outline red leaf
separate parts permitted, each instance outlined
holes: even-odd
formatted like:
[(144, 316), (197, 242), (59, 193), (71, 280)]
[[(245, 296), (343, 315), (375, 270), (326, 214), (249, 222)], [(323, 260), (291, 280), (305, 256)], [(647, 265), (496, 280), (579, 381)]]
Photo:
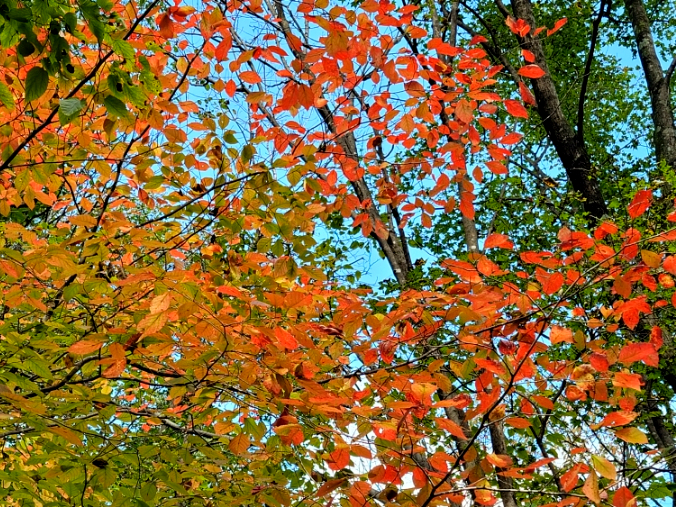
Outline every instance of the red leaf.
[(556, 22), (553, 28), (547, 30), (547, 36), (550, 36), (556, 32), (567, 23), (567, 18), (562, 18)]
[(575, 488), (578, 482), (579, 478), (578, 467), (574, 466), (572, 469), (565, 473), (561, 477), (561, 485), (564, 491), (568, 492)]
[(662, 265), (663, 269), (673, 275), (676, 275), (676, 256), (667, 256), (663, 262)]
[(593, 429), (597, 429), (600, 427), (609, 427), (622, 426), (627, 424), (633, 421), (638, 415), (638, 414), (634, 412), (622, 411), (618, 411), (607, 414), (604, 418), (599, 424), (591, 426)]
[(525, 104), (527, 104), (536, 107), (537, 103), (535, 97), (523, 81), (519, 81), (519, 90), (521, 98)]
[(276, 327), (274, 332), (279, 344), (285, 348), (289, 350), (293, 350), (298, 348), (298, 343), (294, 336), (287, 331), (282, 328)]
[(172, 39), (175, 35), (174, 28), (174, 24), (169, 15), (165, 13), (159, 16), (157, 20), (160, 35), (167, 39)]
[(226, 83), (225, 88), (225, 90), (229, 97), (234, 97), (237, 87), (236, 83), (231, 79)]
[(632, 201), (629, 205), (627, 209), (629, 214), (632, 219), (634, 219), (640, 216), (647, 210), (650, 205), (652, 198), (652, 190), (641, 190), (636, 193)]
[(630, 364), (648, 359), (652, 356), (657, 356), (657, 351), (652, 343), (631, 343), (624, 346), (620, 352), (618, 359), (618, 361), (624, 364)]
[(222, 41), (218, 45), (215, 50), (214, 55), (218, 61), (222, 61), (227, 59), (230, 50), (232, 46), (232, 40), (229, 34), (224, 34)]
[(533, 79), (537, 79), (543, 77), (545, 73), (538, 65), (534, 64), (530, 64), (523, 67), (517, 73), (525, 77)]
[(523, 118), (528, 118), (528, 113), (524, 106), (518, 101), (508, 99), (504, 101), (505, 107), (509, 113), (513, 116)]
[(625, 487), (620, 487), (615, 493), (613, 497), (613, 507), (636, 507), (636, 501), (633, 494), (629, 489)]
[(617, 387), (626, 388), (641, 391), (641, 379), (640, 375), (636, 374), (620, 372), (615, 372), (613, 379), (613, 385)]
[(330, 454), (330, 460), (326, 460), (330, 469), (336, 471), (341, 470), (348, 466), (350, 460), (350, 456), (349, 449), (345, 445), (339, 446)]
[(524, 38), (530, 31), (530, 25), (527, 24), (525, 20), (521, 19), (516, 20), (510, 16), (507, 16), (506, 23), (512, 32)]
[(484, 249), (497, 248), (502, 248), (510, 250), (513, 249), (514, 245), (512, 241), (504, 234), (492, 233), (487, 236), (484, 245)]
[(601, 353), (595, 353), (591, 354), (589, 359), (591, 366), (599, 372), (604, 372), (608, 371), (609, 367), (609, 362), (605, 354)]
[(521, 51), (522, 55), (527, 62), (530, 63), (534, 63), (535, 61), (535, 55), (530, 51), (526, 49), (522, 49)]

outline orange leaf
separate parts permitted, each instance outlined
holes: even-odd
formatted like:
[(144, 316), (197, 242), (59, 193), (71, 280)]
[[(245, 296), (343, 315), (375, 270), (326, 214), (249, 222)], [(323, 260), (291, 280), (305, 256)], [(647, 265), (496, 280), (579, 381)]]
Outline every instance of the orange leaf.
[(652, 198), (652, 190), (641, 190), (636, 193), (632, 201), (629, 205), (627, 209), (629, 214), (632, 219), (634, 219), (640, 216), (647, 210), (650, 205)]
[(617, 360), (623, 364), (630, 364), (641, 361), (644, 361), (652, 356), (657, 356), (657, 352), (654, 345), (651, 343), (631, 343), (626, 345), (622, 348)]
[(550, 333), (550, 339), (552, 344), (561, 343), (559, 342), (574, 343), (572, 330), (558, 326), (552, 326)]
[(552, 29), (548, 29), (547, 32), (547, 36), (550, 36), (556, 32), (567, 23), (567, 18), (562, 18), (556, 22)]
[(595, 353), (592, 353), (589, 359), (591, 365), (599, 372), (604, 372), (608, 371), (609, 367), (609, 362), (605, 354), (601, 353)]
[(250, 445), (250, 437), (243, 433), (241, 433), (232, 439), (228, 445), (228, 449), (237, 455), (241, 455), (247, 451)]
[(663, 269), (667, 271), (673, 275), (676, 275), (676, 256), (667, 256), (662, 264)]
[(461, 427), (456, 423), (449, 419), (441, 418), (435, 418), (437, 425), (441, 428), (449, 432), (453, 436), (459, 439), (464, 440), (468, 439)]
[(304, 439), (304, 436), (302, 426), (298, 424), (289, 424), (285, 425), (281, 425), (274, 428), (274, 432), (280, 437), (283, 443), (287, 445), (292, 444), (298, 445), (302, 443)]
[(326, 461), (330, 469), (336, 471), (341, 470), (348, 466), (350, 461), (350, 455), (348, 447), (344, 445), (339, 445), (330, 455), (330, 459)]
[(295, 350), (299, 345), (295, 337), (283, 328), (277, 327), (274, 332), (279, 344), (288, 350)]
[(540, 78), (546, 74), (538, 65), (534, 64), (530, 64), (523, 67), (519, 69), (518, 74), (528, 78), (535, 79)]
[(85, 355), (100, 349), (103, 345), (102, 341), (87, 340), (83, 340), (75, 343), (71, 345), (68, 349), (69, 352), (74, 354), (81, 355)]
[(598, 477), (593, 469), (589, 473), (588, 477), (583, 486), (582, 491), (590, 500), (596, 504), (600, 504), (601, 501), (598, 484)]
[(537, 104), (535, 97), (523, 81), (519, 81), (519, 90), (521, 98), (524, 103), (535, 107)]
[(592, 426), (593, 429), (597, 429), (600, 427), (609, 427), (622, 426), (627, 424), (633, 421), (639, 415), (634, 412), (622, 411), (618, 411), (607, 414), (602, 421), (598, 424)]
[(488, 454), (486, 457), (489, 462), (493, 465), (499, 468), (508, 468), (513, 464), (512, 460), (509, 456), (505, 455), (492, 454)]
[(256, 84), (261, 82), (262, 80), (258, 74), (254, 71), (244, 71), (239, 74), (240, 79), (246, 83), (251, 84)]
[(548, 398), (544, 396), (539, 395), (535, 395), (531, 397), (537, 404), (544, 408), (548, 410), (554, 410), (555, 406), (553, 401)]
[(507, 99), (504, 103), (506, 110), (513, 116), (523, 118), (528, 118), (528, 113), (526, 109), (519, 101)]
[(322, 497), (335, 490), (347, 483), (347, 478), (340, 478), (336, 479), (332, 479), (327, 481), (319, 488), (315, 494), (315, 497)]
[(514, 245), (512, 241), (504, 234), (492, 233), (487, 236), (484, 245), (484, 249), (497, 248), (502, 248), (510, 250), (513, 249)]
[(523, 418), (515, 417), (510, 418), (506, 418), (504, 422), (508, 425), (516, 428), (523, 429), (533, 426), (527, 419)]
[(641, 379), (640, 375), (636, 374), (620, 372), (616, 372), (613, 377), (613, 385), (617, 387), (626, 388), (636, 390), (641, 390)]

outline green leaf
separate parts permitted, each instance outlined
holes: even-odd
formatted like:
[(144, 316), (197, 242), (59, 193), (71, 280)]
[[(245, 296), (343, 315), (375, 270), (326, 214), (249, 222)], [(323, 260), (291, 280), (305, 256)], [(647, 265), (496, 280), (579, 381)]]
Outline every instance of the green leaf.
[(49, 74), (41, 67), (34, 67), (28, 71), (26, 78), (25, 89), (25, 97), (28, 102), (38, 99), (46, 92), (49, 81)]
[(133, 48), (129, 42), (122, 40), (114, 40), (112, 44), (112, 49), (117, 55), (121, 56), (127, 60), (127, 63), (132, 63), (135, 59), (135, 52)]
[(27, 22), (31, 21), (32, 16), (32, 12), (30, 8), (26, 7), (26, 8), (11, 9), (7, 15), (9, 19), (15, 20), (21, 22)]
[(109, 94), (104, 100), (104, 104), (111, 115), (118, 118), (127, 118), (129, 113), (126, 105), (119, 99)]
[(155, 484), (151, 482), (146, 482), (141, 488), (141, 497), (144, 501), (149, 502), (153, 500), (157, 492), (157, 488)]
[(0, 102), (11, 111), (15, 109), (15, 103), (12, 95), (10, 90), (4, 83), (0, 82)]
[(32, 43), (25, 39), (22, 39), (20, 43), (18, 44), (17, 49), (17, 50), (20, 55), (25, 57), (30, 55), (34, 53), (35, 52), (35, 48)]
[(59, 112), (64, 114), (65, 116), (70, 117), (77, 115), (83, 108), (84, 104), (80, 99), (72, 98), (60, 100), (59, 105)]

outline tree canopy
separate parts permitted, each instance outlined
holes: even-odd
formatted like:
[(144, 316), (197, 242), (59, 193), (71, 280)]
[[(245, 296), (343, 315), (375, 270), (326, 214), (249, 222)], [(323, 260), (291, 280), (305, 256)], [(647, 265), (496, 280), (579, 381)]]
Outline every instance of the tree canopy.
[(673, 340), (676, 311), (676, 141), (672, 97), (674, 5), (672, 1), (460, 0), (299, 0), (174, 0), (0, 0), (0, 497), (6, 506), (453, 506), (614, 506), (672, 505), (676, 496), (676, 351)]

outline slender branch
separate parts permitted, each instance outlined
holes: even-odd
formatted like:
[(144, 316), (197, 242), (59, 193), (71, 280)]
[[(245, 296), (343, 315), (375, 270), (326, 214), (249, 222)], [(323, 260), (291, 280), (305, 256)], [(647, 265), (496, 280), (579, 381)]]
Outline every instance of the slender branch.
[(606, 4), (606, 0), (601, 0), (597, 17), (593, 22), (590, 47), (586, 60), (580, 91), (580, 95), (578, 103), (577, 126), (577, 135), (579, 142), (584, 143), (584, 106), (589, 79), (591, 72), (591, 68), (593, 61), (595, 49), (598, 38), (600, 24), (604, 15), (604, 9), (606, 5), (610, 6), (610, 4)]

